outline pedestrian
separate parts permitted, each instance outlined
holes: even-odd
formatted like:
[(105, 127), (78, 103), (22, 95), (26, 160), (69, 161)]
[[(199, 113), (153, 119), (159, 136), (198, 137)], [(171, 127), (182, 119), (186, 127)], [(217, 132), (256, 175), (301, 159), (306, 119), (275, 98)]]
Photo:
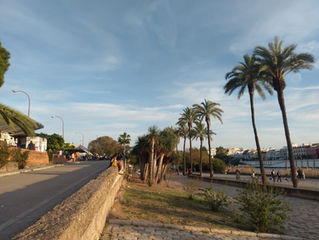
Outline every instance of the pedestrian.
[(304, 170), (302, 168), (302, 179), (305, 180), (306, 178)]
[(299, 168), (298, 167), (297, 174), (298, 177), (301, 181), (302, 177), (302, 170)]
[(278, 181), (282, 182), (280, 171), (279, 169), (277, 172), (277, 182), (280, 182)]
[(236, 174), (236, 180), (240, 180), (240, 170), (237, 168), (235, 172)]
[(271, 173), (271, 177), (273, 181), (274, 183), (275, 181), (275, 177), (276, 179), (275, 175), (275, 171), (276, 170), (272, 169)]

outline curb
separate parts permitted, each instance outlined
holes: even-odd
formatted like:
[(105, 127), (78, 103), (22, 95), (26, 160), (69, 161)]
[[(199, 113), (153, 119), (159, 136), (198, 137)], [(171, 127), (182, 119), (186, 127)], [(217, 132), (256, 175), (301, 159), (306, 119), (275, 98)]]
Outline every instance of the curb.
[(106, 222), (110, 224), (125, 225), (140, 226), (145, 227), (168, 228), (179, 230), (184, 230), (192, 232), (206, 232), (209, 234), (222, 234), (238, 236), (256, 237), (272, 239), (280, 239), (299, 240), (303, 238), (296, 237), (287, 235), (283, 235), (266, 233), (258, 233), (246, 231), (236, 230), (231, 230), (215, 228), (203, 227), (198, 227), (183, 225), (168, 224), (160, 223), (146, 222), (136, 221), (117, 219), (110, 219)]
[(60, 166), (64, 166), (64, 164), (55, 164), (57, 165), (53, 165), (41, 167), (36, 168), (24, 169), (17, 171), (4, 173), (0, 173), (0, 177), (3, 177), (13, 175), (24, 173), (36, 171), (38, 171), (51, 168)]

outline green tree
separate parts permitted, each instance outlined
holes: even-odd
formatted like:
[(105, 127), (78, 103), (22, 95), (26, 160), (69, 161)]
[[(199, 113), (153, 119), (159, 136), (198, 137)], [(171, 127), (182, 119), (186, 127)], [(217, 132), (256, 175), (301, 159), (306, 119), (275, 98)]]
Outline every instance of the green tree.
[(294, 158), (290, 136), (286, 111), (284, 95), (284, 90), (286, 86), (285, 78), (288, 73), (293, 72), (297, 72), (302, 69), (313, 69), (314, 58), (311, 54), (305, 53), (301, 53), (299, 54), (295, 53), (296, 45), (290, 45), (283, 48), (283, 41), (279, 41), (278, 37), (274, 37), (274, 42), (269, 43), (267, 48), (262, 46), (258, 46), (255, 48), (254, 53), (261, 67), (259, 71), (262, 72), (271, 78), (271, 82), (272, 86), (277, 93), (277, 97), (279, 105), (281, 110), (283, 122), (287, 145), (289, 158), (291, 169), (293, 186), (296, 188), (298, 184), (296, 172), (296, 168), (294, 162)]
[(8, 69), (10, 65), (9, 61), (10, 57), (10, 53), (3, 47), (2, 48), (1, 40), (0, 42), (0, 88), (3, 85), (4, 81), (4, 75), (5, 73)]
[(46, 134), (42, 133), (41, 132), (40, 136), (43, 137), (47, 138), (47, 149), (57, 150), (64, 149), (64, 140), (61, 135), (59, 135), (55, 133), (51, 135)]
[(270, 84), (270, 79), (259, 71), (260, 66), (256, 61), (255, 55), (251, 57), (247, 54), (243, 56), (244, 60), (240, 65), (235, 66), (232, 71), (227, 73), (225, 77), (228, 81), (224, 87), (225, 93), (231, 94), (237, 89), (239, 89), (238, 95), (238, 99), (244, 94), (246, 87), (249, 94), (251, 114), (251, 118), (252, 122), (255, 139), (256, 147), (257, 149), (263, 184), (266, 182), (266, 177), (263, 160), (255, 121), (254, 100), (254, 94), (256, 89), (259, 95), (265, 100), (265, 93), (263, 89), (266, 89), (272, 96), (272, 90)]
[(200, 104), (195, 104), (193, 105), (196, 116), (200, 119), (205, 119), (207, 128), (207, 133), (209, 156), (210, 176), (211, 179), (213, 176), (213, 165), (211, 153), (211, 132), (210, 125), (211, 117), (218, 119), (222, 124), (222, 115), (223, 111), (220, 107), (219, 109), (220, 104), (218, 103), (213, 102), (209, 100), (204, 99), (204, 100), (205, 101)]
[[(13, 109), (5, 105), (1, 104), (0, 105), (0, 121), (2, 121), (8, 125), (14, 128), (20, 128), (26, 135), (30, 136), (34, 136), (34, 129), (38, 127), (38, 125), (35, 121), (16, 110)], [(10, 54), (2, 45), (0, 41), (0, 88), (4, 83), (4, 76), (10, 65), (9, 61), (10, 57)]]
[(126, 151), (127, 145), (129, 145), (131, 140), (130, 135), (125, 132), (119, 136), (118, 138), (118, 142), (123, 148), (124, 162), (124, 166), (126, 169), (126, 157), (127, 153)]
[(178, 123), (183, 123), (187, 124), (188, 128), (188, 135), (190, 147), (189, 150), (190, 168), (190, 174), (192, 174), (193, 167), (192, 156), (192, 137), (193, 139), (192, 130), (192, 125), (196, 119), (195, 110), (194, 112), (193, 108), (187, 107), (184, 110), (183, 108), (183, 112), (180, 117), (178, 121)]
[(103, 155), (110, 156), (119, 152), (121, 148), (118, 142), (108, 136), (101, 136), (103, 137), (99, 137), (96, 139), (91, 141), (88, 146), (88, 150), (93, 153), (95, 153), (99, 155)]
[[(178, 136), (176, 133), (174, 128), (170, 127), (160, 131), (157, 127), (153, 126), (149, 128), (149, 134), (139, 137), (137, 142), (132, 151), (133, 154), (138, 157), (140, 166), (140, 170), (141, 172), (140, 176), (142, 180), (147, 180), (150, 185), (154, 183), (159, 183), (165, 176), (167, 171), (171, 165), (179, 156), (175, 153), (175, 147), (178, 140)], [(152, 170), (148, 169), (152, 167)]]
[(155, 158), (156, 160), (155, 151), (155, 144), (159, 133), (159, 129), (155, 126), (151, 126), (148, 130), (148, 140), (150, 144), (151, 148), (151, 152), (149, 156), (149, 165), (150, 163), (149, 170), (149, 179), (150, 179), (149, 183), (152, 184), (154, 180), (155, 166)]

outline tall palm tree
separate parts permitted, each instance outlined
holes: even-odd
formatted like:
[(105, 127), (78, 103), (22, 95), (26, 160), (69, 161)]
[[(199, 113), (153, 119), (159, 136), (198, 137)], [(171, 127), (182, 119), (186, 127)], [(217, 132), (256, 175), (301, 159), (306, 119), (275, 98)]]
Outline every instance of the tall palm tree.
[(8, 129), (9, 132), (12, 129), (18, 132), (22, 131), (23, 132), (28, 136), (34, 136), (34, 130), (37, 129), (42, 128), (43, 126), (20, 112), (2, 104), (0, 104), (0, 125), (6, 125), (9, 127), (2, 126), (0, 130), (0, 132), (2, 128)]
[(305, 53), (297, 54), (295, 53), (296, 45), (290, 45), (283, 48), (283, 41), (279, 41), (278, 37), (274, 37), (274, 42), (268, 43), (268, 48), (261, 46), (257, 46), (254, 51), (258, 62), (261, 64), (260, 72), (263, 72), (269, 76), (272, 80), (271, 84), (274, 89), (277, 93), (277, 97), (279, 105), (281, 110), (284, 127), (285, 135), (287, 144), (288, 152), (292, 175), (292, 179), (293, 185), (296, 188), (298, 184), (296, 172), (296, 168), (294, 162), (294, 158), (287, 117), (284, 96), (284, 90), (286, 86), (285, 76), (291, 72), (297, 72), (302, 69), (313, 69), (314, 58), (311, 54)]
[(220, 104), (218, 103), (213, 102), (209, 100), (204, 99), (204, 100), (205, 101), (200, 104), (194, 104), (193, 106), (195, 114), (199, 119), (203, 119), (205, 118), (207, 129), (207, 134), (209, 153), (209, 158), (210, 178), (214, 177), (213, 176), (213, 166), (211, 154), (211, 140), (210, 123), (211, 117), (216, 118), (222, 123), (222, 115), (223, 111), (220, 107), (219, 109)]
[(178, 126), (178, 130), (179, 136), (183, 138), (184, 142), (183, 140), (183, 153), (182, 157), (183, 165), (183, 175), (186, 175), (186, 164), (185, 151), (186, 139), (188, 135), (187, 136), (188, 130), (186, 124), (182, 122), (178, 122), (177, 124)]
[[(41, 127), (41, 124), (35, 122), (35, 121), (21, 113), (9, 107), (2, 104), (0, 104), (0, 124), (3, 123), (7, 125), (16, 130), (17, 130), (21, 129), (26, 135), (30, 136), (34, 135), (34, 129)], [(3, 85), (4, 81), (4, 75), (5, 73), (8, 69), (10, 65), (9, 61), (10, 57), (10, 54), (2, 45), (0, 40), (0, 87)]]
[(182, 121), (180, 122), (185, 121), (183, 122), (187, 123), (188, 129), (188, 134), (190, 147), (189, 151), (190, 163), (190, 174), (192, 174), (193, 163), (192, 160), (192, 125), (196, 119), (195, 110), (194, 112), (193, 108), (187, 107), (184, 109), (183, 110), (183, 114), (182, 112), (180, 119), (179, 117), (179, 122)]
[[(194, 128), (195, 138), (200, 140), (200, 177), (202, 177), (202, 145), (205, 138), (207, 138), (207, 128), (205, 128), (205, 125), (201, 122), (203, 121), (197, 121), (195, 122), (196, 126)], [(215, 133), (210, 130), (210, 135), (215, 134)]]
[(256, 89), (259, 95), (265, 100), (265, 93), (263, 89), (265, 89), (272, 95), (272, 91), (270, 83), (269, 84), (270, 79), (263, 75), (259, 70), (259, 64), (257, 64), (255, 56), (250, 57), (247, 53), (244, 57), (244, 62), (242, 62), (237, 66), (232, 69), (232, 71), (227, 73), (225, 77), (228, 81), (224, 87), (225, 93), (228, 93), (230, 95), (237, 89), (239, 89), (238, 95), (238, 99), (244, 94), (246, 87), (249, 94), (251, 114), (251, 117), (253, 128), (260, 166), (263, 184), (267, 183), (266, 182), (266, 176), (264, 166), (259, 139), (255, 122), (254, 103), (254, 94)]
[(124, 164), (124, 165), (125, 170), (127, 166), (126, 165), (126, 146), (129, 145), (131, 140), (130, 135), (125, 132), (119, 136), (118, 139), (119, 144), (121, 144), (123, 148)]

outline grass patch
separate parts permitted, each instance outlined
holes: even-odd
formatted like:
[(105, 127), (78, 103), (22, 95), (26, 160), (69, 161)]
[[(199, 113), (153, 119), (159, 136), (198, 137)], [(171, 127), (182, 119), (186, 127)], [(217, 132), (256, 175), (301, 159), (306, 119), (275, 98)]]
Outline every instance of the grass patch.
[(114, 206), (111, 213), (111, 216), (116, 218), (150, 222), (157, 222), (175, 224), (196, 226), (203, 227), (218, 227), (234, 229), (243, 228), (239, 223), (234, 221), (233, 215), (232, 211), (227, 209), (220, 212), (212, 211), (209, 202), (206, 201), (195, 196), (192, 200), (187, 193), (183, 191), (170, 188), (163, 186), (154, 186), (150, 187), (146, 184), (130, 182), (122, 194), (119, 201)]

